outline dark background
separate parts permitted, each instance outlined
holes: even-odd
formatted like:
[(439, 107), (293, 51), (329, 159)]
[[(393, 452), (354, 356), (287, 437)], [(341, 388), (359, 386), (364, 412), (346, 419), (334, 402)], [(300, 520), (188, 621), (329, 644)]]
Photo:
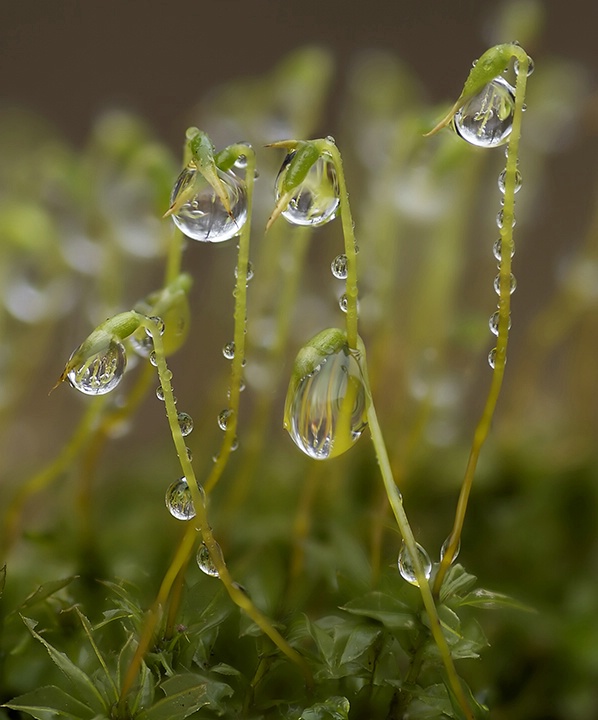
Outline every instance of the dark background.
[[(361, 3), (338, 0), (202, 0), (171, 2), (158, 0), (0, 0), (0, 97), (43, 114), (76, 142), (84, 141), (93, 118), (106, 107), (119, 106), (140, 113), (169, 143), (179, 142), (188, 109), (218, 83), (235, 77), (266, 72), (289, 50), (309, 43), (326, 45), (334, 49), (339, 71), (336, 82), (342, 83), (342, 68), (358, 50), (373, 48), (391, 49), (419, 74), (433, 101), (444, 101), (459, 91), (465, 69), (489, 44), (517, 39), (497, 36), (496, 16), (501, 3), (478, 0), (370, 0)], [(539, 3), (544, 9), (544, 29), (532, 52), (537, 63), (546, 52), (581, 62), (595, 78), (597, 69), (596, 34), (598, 7), (593, 0), (553, 1)]]

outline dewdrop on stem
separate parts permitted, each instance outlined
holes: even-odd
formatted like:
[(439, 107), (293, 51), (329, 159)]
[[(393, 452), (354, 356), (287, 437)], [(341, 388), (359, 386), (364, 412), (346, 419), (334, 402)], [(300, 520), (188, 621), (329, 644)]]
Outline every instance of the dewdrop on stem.
[[(219, 577), (219, 572), (214, 562), (213, 561), (208, 548), (205, 543), (201, 543), (197, 552), (196, 559), (199, 569), (207, 575), (214, 577)], [(219, 545), (215, 542), (217, 552), (221, 555), (221, 550)]]
[(172, 516), (179, 520), (187, 521), (195, 517), (196, 513), (190, 488), (184, 476), (170, 485), (166, 491), (165, 502), (167, 508)]
[(188, 414), (184, 412), (178, 412), (177, 416), (177, 420), (182, 436), (185, 437), (189, 435), (192, 432), (194, 425), (192, 417)]
[[(419, 588), (419, 582), (416, 575), (413, 560), (405, 542), (403, 542), (399, 553), (397, 563), (400, 574), (406, 581)], [(426, 579), (430, 579), (432, 568), (432, 563), (426, 550), (417, 542), (416, 547), (419, 559), (421, 565)]]
[(512, 130), (515, 102), (515, 95), (514, 88), (501, 76), (495, 78), (490, 82), (477, 94), (466, 102), (456, 113), (453, 120), (453, 124), (457, 134), (469, 143), (476, 146), (486, 148), (499, 146), (506, 143)]
[(327, 329), (318, 334), (300, 350), (295, 361), (293, 372), (285, 403), (284, 426), (297, 446), (309, 457), (322, 460), (338, 456), (350, 449), (361, 435), (367, 424), (367, 413), (370, 402), (360, 364), (360, 357), (364, 353), (363, 344), (359, 341), (359, 350), (351, 350), (348, 346), (345, 333), (338, 329)]
[(183, 200), (182, 205), (170, 213), (175, 224), (187, 237), (198, 241), (216, 243), (226, 241), (239, 234), (247, 218), (247, 195), (245, 183), (230, 171), (224, 172), (216, 167), (216, 172), (228, 201), (229, 211), (215, 190), (191, 162), (181, 173), (175, 183), (171, 196), (171, 208), (176, 207), (178, 201)]

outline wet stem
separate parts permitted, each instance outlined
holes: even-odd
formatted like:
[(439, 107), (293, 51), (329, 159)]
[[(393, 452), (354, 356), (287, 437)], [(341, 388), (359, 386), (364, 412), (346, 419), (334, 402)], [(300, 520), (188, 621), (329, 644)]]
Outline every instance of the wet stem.
[[(158, 373), (163, 392), (168, 423), (182, 470), (190, 489), (197, 517), (188, 523), (174, 557), (163, 579), (157, 596), (147, 615), (141, 632), (137, 649), (125, 676), (121, 689), (119, 703), (121, 711), (125, 712), (126, 698), (138, 675), (144, 657), (149, 649), (167, 602), (171, 597), (171, 604), (168, 614), (168, 626), (172, 625), (177, 603), (177, 593), (172, 597), (172, 588), (184, 569), (195, 546), (197, 535), (196, 524), (222, 581), (232, 601), (251, 618), (265, 635), (294, 663), (299, 666), (308, 688), (314, 686), (311, 670), (301, 655), (293, 649), (274, 627), (269, 619), (258, 610), (249, 598), (232, 579), (211, 530), (207, 517), (207, 512), (179, 425), (170, 377), (165, 358), (162, 339), (156, 325), (144, 316), (141, 323), (152, 335), (156, 356)], [(245, 339), (245, 332), (247, 271), (255, 163), (255, 155), (244, 145), (239, 147), (247, 158), (246, 178), (247, 182), (248, 216), (240, 236), (235, 301), (235, 354), (231, 369), (230, 416), (220, 454), (205, 484), (206, 496), (219, 480), (226, 465), (236, 433)]]
[[(370, 401), (367, 416), (373, 444), (386, 492), (400, 531), (412, 560), (423, 603), (427, 613), (433, 638), (437, 646), (452, 690), (467, 720), (473, 720), (473, 715), (459, 679), (446, 639), (443, 633), (432, 593), (419, 558), (416, 542), (403, 506), (402, 499), (394, 480), (387, 451), (371, 394), (365, 356), (360, 361)], [(357, 256), (354, 229), (340, 153), (334, 143), (329, 140), (321, 140), (321, 150), (331, 155), (337, 174), (339, 187), (340, 210), (347, 262), (346, 294), (347, 298), (346, 331), (349, 348), (355, 350), (357, 346), (358, 328), (357, 298), (358, 294), (357, 281)]]
[(516, 176), (523, 109), (527, 81), (528, 57), (525, 51), (514, 47), (513, 54), (519, 63), (516, 85), (513, 125), (509, 140), (507, 157), (503, 214), (503, 225), (500, 230), (501, 246), (501, 256), (499, 274), (499, 317), (495, 364), (488, 396), (480, 418), (476, 427), (461, 489), (449, 542), (435, 577), (433, 592), (437, 598), (442, 584), (459, 546), (470, 494), (481, 449), (488, 436), (503, 382), (506, 359), (510, 313), (511, 283), (511, 257), (513, 246), (513, 228)]

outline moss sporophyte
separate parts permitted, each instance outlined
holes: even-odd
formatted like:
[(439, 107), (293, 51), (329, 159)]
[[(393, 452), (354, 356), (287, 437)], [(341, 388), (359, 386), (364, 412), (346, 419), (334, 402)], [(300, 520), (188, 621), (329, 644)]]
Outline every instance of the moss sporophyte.
[[(174, 225), (167, 247), (163, 286), (98, 325), (72, 353), (59, 379), (88, 396), (122, 393), (119, 406), (94, 397), (78, 431), (50, 470), (26, 484), (7, 511), (4, 541), (8, 548), (16, 539), (25, 499), (47, 487), (78, 454), (93, 467), (111, 428), (129, 418), (152, 386), (163, 408), (179, 465), (164, 484), (166, 511), (183, 528), (169, 565), (157, 580), (158, 593), (146, 613), (120, 585), (118, 607), (94, 625), (77, 609), (80, 625), (99, 667), (96, 673), (79, 670), (26, 620), (27, 631), (42, 644), (76, 689), (48, 685), (15, 698), (5, 706), (43, 718), (50, 712), (74, 718), (103, 717), (149, 720), (208, 715), (303, 718), (398, 717), (479, 718), (486, 713), (457, 672), (455, 660), (475, 656), (483, 643), (469, 636), (458, 614), (476, 580), (455, 564), (480, 451), (488, 435), (503, 380), (511, 318), (510, 298), (517, 285), (512, 270), (515, 195), (523, 185), (518, 160), (527, 77), (534, 65), (518, 44), (502, 44), (488, 50), (474, 65), (455, 104), (429, 135), (451, 126), (458, 137), (479, 149), (507, 146), (506, 165), (497, 179), (501, 205), (489, 247), (499, 265), (494, 287), (499, 301), (487, 324), (496, 343), (487, 357), (492, 373), (488, 395), (473, 438), (452, 528), (436, 563), (414, 536), (397, 483), (399, 460), (389, 455), (375, 405), (394, 389), (382, 389), (370, 367), (360, 332), (358, 277), (367, 276), (362, 266), (341, 154), (333, 138), (277, 140), (269, 146), (285, 152), (275, 183), (258, 278), (285, 272), (279, 312), (268, 319), (274, 329), (271, 343), (255, 341), (247, 285), (255, 273), (250, 254), (257, 158), (250, 142), (238, 142), (217, 151), (206, 133), (194, 127), (187, 130), (182, 169), (174, 181), (165, 217)], [(169, 357), (182, 350), (190, 334), (192, 275), (182, 272), (184, 237), (204, 243), (237, 243), (234, 283), (233, 329), (221, 352), (230, 363), (226, 407), (216, 416), (222, 443), (210, 465), (204, 423), (178, 407)], [(335, 552), (325, 579), (335, 578), (322, 602), (332, 601), (335, 610), (314, 621), (312, 605), (297, 591), (301, 568), (322, 561), (309, 545), (310, 513), (318, 517), (314, 496), (323, 464), (331, 475), (330, 492), (336, 506), (343, 480), (344, 457), (368, 434), (374, 453), (361, 441), (360, 464), (367, 468), (367, 496), (379, 474), (385, 497), (371, 537), (379, 537), (389, 507), (396, 523), (389, 544), (396, 563), (382, 584), (375, 572), (346, 580), (336, 569)], [(255, 422), (241, 425), (241, 394), (246, 385), (256, 391), (282, 367), (285, 346), (295, 355), (281, 421), (305, 459), (336, 462), (304, 465), (305, 488), (292, 522), (255, 523), (246, 507), (252, 475), (261, 473), (269, 484), (274, 472), (267, 449), (274, 392), (269, 388), (255, 400)], [(309, 239), (338, 217), (343, 246), (329, 253), (332, 276), (343, 283), (341, 326), (309, 332), (309, 323), (292, 320), (292, 307), (301, 307), (300, 278)], [(255, 575), (237, 560), (244, 530), (260, 539), (255, 551), (267, 555), (272, 545), (289, 543), (288, 577), (263, 576), (252, 559)], [(211, 598), (197, 618), (184, 600), (193, 556), (206, 579), (201, 592)], [(242, 642), (255, 645), (248, 660), (237, 654), (227, 618), (240, 609)], [(105, 627), (121, 621), (125, 639), (118, 654), (100, 648)], [(322, 59), (307, 53), (302, 62), (286, 69), (300, 78)], [(362, 597), (335, 597), (343, 585), (368, 588)], [(347, 544), (353, 528), (335, 520), (334, 532)], [(90, 518), (89, 485), (84, 486), (81, 515)], [(256, 283), (256, 307), (273, 304)], [(380, 565), (383, 548), (372, 541), (372, 566)], [(219, 483), (234, 474), (233, 488), (224, 498)], [(68, 583), (40, 593), (41, 602), (63, 589)], [(238, 446), (249, 458), (245, 464), (230, 456)], [(290, 697), (273, 699), (269, 691), (280, 686)], [(189, 243), (188, 253), (211, 252), (210, 248)], [(405, 364), (400, 337), (391, 347)], [(374, 304), (366, 292), (364, 305), (375, 318)], [(380, 352), (372, 352), (372, 367), (381, 368)], [(135, 384), (120, 383), (127, 373), (138, 376)], [(202, 352), (208, 352), (210, 332), (203, 333)], [(265, 356), (262, 374), (251, 358)], [(245, 575), (242, 586), (229, 570), (229, 558), (236, 575)], [(308, 136), (311, 124), (305, 123), (298, 138)], [(295, 451), (289, 443), (280, 451), (289, 456)], [(241, 510), (241, 522), (225, 522)], [(360, 244), (368, 246), (369, 235), (360, 233)], [(325, 536), (329, 529), (325, 521), (319, 531)], [(289, 526), (293, 537), (281, 539)], [(515, 74), (513, 86), (504, 72)]]

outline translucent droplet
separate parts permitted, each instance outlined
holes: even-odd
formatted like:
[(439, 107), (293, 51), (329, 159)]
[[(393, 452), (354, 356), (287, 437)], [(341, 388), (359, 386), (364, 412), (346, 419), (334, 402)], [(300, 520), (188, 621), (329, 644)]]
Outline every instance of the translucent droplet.
[[(120, 382), (124, 374), (126, 366), (126, 352), (122, 343), (112, 338), (105, 349), (91, 355), (67, 373), (67, 378), (72, 387), (85, 394), (92, 395), (103, 395), (113, 390)], [(71, 355), (71, 360), (78, 351), (78, 349)]]
[(339, 279), (346, 279), (348, 274), (347, 261), (347, 256), (344, 254), (340, 254), (335, 257), (331, 264), (331, 271), (334, 276)]
[[(159, 317), (155, 316), (148, 317), (154, 324), (158, 330), (159, 334), (162, 336), (165, 330), (165, 325), (163, 320)], [(147, 328), (145, 328), (145, 331), (148, 336), (151, 337), (151, 331)]]
[(342, 312), (346, 313), (347, 312), (348, 304), (348, 299), (346, 293), (342, 293), (344, 294), (339, 298), (339, 306)]
[(188, 414), (184, 412), (179, 412), (177, 415), (178, 424), (181, 431), (183, 437), (188, 436), (192, 432), (194, 425), (192, 417)]
[(233, 452), (237, 450), (239, 446), (239, 442), (237, 437), (235, 437), (232, 442), (231, 445), (231, 451)]
[[(500, 191), (504, 196), (505, 190), (506, 172), (507, 174), (506, 168), (498, 175), (498, 186)], [(520, 172), (517, 169), (515, 172), (515, 180), (514, 193), (518, 193), (521, 188), (522, 184), (522, 177)]]
[[(398, 556), (398, 568), (401, 575), (406, 581), (415, 586), (419, 587), (419, 583), (416, 576), (414, 565), (412, 557), (407, 548), (405, 542), (403, 542)], [(424, 572), (426, 579), (430, 579), (432, 568), (432, 563), (425, 549), (419, 543), (415, 543), (420, 563)]]
[(186, 456), (189, 462), (191, 462), (193, 458), (192, 452), (190, 448), (188, 447), (186, 447)]
[(235, 353), (235, 345), (234, 340), (225, 344), (223, 348), (223, 355), (226, 359), (233, 360)]
[(141, 357), (148, 358), (154, 348), (153, 339), (142, 330), (141, 333), (137, 332), (128, 337), (130, 346), (135, 353)]
[[(321, 460), (337, 456), (350, 449), (361, 435), (367, 424), (367, 413), (369, 401), (358, 360), (345, 343), (339, 350), (322, 358), (313, 371), (298, 380), (292, 380), (286, 397), (284, 426), (297, 446), (310, 457)], [(300, 362), (301, 352), (296, 361), (296, 367)]]
[(182, 477), (170, 485), (166, 492), (165, 501), (167, 507), (172, 516), (180, 520), (187, 520), (192, 519), (197, 514), (193, 503), (191, 491), (188, 485), (186, 478)]
[[(219, 573), (212, 559), (209, 551), (205, 543), (201, 543), (198, 549), (197, 555), (196, 557), (199, 568), (206, 574), (213, 577), (219, 577)], [(217, 543), (216, 542), (217, 552), (222, 553)]]
[[(295, 191), (282, 215), (292, 224), (306, 226), (320, 226), (334, 219), (339, 202), (339, 195), (336, 171), (329, 155), (321, 155), (308, 172), (306, 177)], [(275, 187), (276, 203), (282, 195), (282, 188), (289, 164), (294, 156), (294, 152), (287, 155), (276, 180)]]
[(502, 77), (497, 77), (485, 86), (477, 95), (472, 98), (455, 114), (454, 121), (455, 130), (465, 140), (471, 144), (481, 147), (494, 147), (504, 144), (511, 133), (515, 103), (514, 90), (510, 84)]
[[(497, 215), (496, 220), (497, 228), (502, 229), (505, 223), (504, 213), (504, 209), (501, 208)], [(515, 227), (516, 223), (516, 219), (514, 215), (513, 214), (511, 223), (511, 227)]]
[(222, 242), (239, 234), (247, 218), (247, 199), (245, 183), (230, 172), (223, 172), (217, 168), (217, 174), (222, 182), (230, 207), (230, 214), (212, 187), (193, 166), (189, 166), (181, 172), (176, 182), (171, 195), (171, 206), (181, 196), (185, 198), (185, 202), (172, 217), (174, 222), (183, 233), (192, 239), (205, 242)]
[[(502, 241), (500, 237), (494, 242), (493, 249), (493, 253), (496, 259), (500, 262), (502, 261)], [(511, 257), (513, 257), (515, 252), (515, 248), (513, 243), (511, 250)]]
[(498, 349), (495, 348), (491, 349), (488, 355), (488, 361), (489, 365), (493, 370), (495, 367), (497, 354), (497, 350)]
[[(528, 61), (527, 76), (529, 77), (534, 71), (535, 67), (532, 58), (528, 55)], [(514, 65), (514, 72), (518, 76), (520, 68), (519, 61), (515, 58)]]
[(230, 418), (232, 414), (232, 409), (223, 409), (219, 414), (217, 420), (219, 426), (221, 430), (226, 431), (228, 424)]
[[(253, 278), (254, 274), (253, 265), (251, 261), (248, 261), (247, 265), (246, 274), (246, 281), (248, 282)], [(236, 279), (238, 276), (238, 269), (236, 265), (234, 269), (234, 275)]]
[(156, 389), (156, 396), (160, 401), (164, 401), (165, 400), (165, 396), (163, 388), (160, 384)]
[(244, 155), (239, 155), (237, 159), (235, 160), (234, 165), (236, 168), (241, 169), (245, 169), (247, 166), (247, 157)]
[[(497, 310), (490, 318), (489, 322), (489, 326), (490, 330), (494, 335), (498, 335), (499, 329), (500, 314)], [(511, 320), (511, 316), (509, 316), (508, 327), (510, 331), (512, 323)]]
[[(515, 277), (511, 272), (510, 277), (510, 294), (513, 294), (517, 286), (517, 282)], [(496, 293), (500, 296), (500, 273), (494, 278), (494, 288)]]
[[(442, 561), (448, 549), (451, 538), (450, 534), (445, 540), (441, 547), (440, 552), (440, 561)], [(451, 560), (451, 565), (455, 562), (460, 552), (461, 546), (461, 541), (459, 540), (455, 551), (453, 556)]]
[(158, 363), (157, 356), (155, 350), (153, 350), (149, 355), (149, 363), (155, 367), (157, 367)]

